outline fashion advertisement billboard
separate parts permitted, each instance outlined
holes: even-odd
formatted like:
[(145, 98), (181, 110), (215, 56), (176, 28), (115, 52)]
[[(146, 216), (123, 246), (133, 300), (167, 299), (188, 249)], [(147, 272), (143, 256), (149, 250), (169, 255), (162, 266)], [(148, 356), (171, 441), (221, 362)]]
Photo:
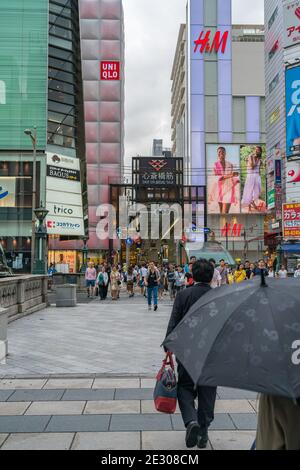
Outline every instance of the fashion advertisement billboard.
[(0, 177), (0, 207), (15, 207), (16, 205), (16, 178), (14, 177)]
[(287, 143), (286, 154), (288, 160), (295, 159), (300, 160), (300, 121), (299, 117), (300, 109), (300, 82), (299, 78), (300, 70), (300, 66), (286, 69), (286, 139)]
[(207, 170), (208, 214), (253, 214), (266, 213), (266, 189), (263, 183), (266, 171), (266, 155), (265, 146), (247, 145), (218, 145), (210, 144), (206, 146)]

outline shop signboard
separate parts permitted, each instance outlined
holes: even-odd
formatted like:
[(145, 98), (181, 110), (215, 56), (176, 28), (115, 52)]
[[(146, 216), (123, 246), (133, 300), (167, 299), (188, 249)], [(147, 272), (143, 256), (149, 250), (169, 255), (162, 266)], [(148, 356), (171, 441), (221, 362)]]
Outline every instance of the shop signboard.
[(174, 186), (176, 183), (176, 159), (172, 158), (142, 157), (139, 160), (139, 185), (143, 186), (154, 187), (163, 187)]
[(277, 159), (275, 161), (275, 184), (281, 184), (282, 182), (282, 165), (281, 160)]
[(51, 153), (47, 153), (47, 176), (46, 180), (47, 190), (47, 209), (49, 213), (46, 218), (47, 234), (70, 236), (84, 236), (84, 227), (82, 201), (82, 192), (80, 180), (80, 163), (79, 159)]
[(280, 184), (276, 184), (275, 187), (275, 201), (276, 219), (279, 220), (280, 220), (282, 216), (282, 201), (283, 203), (282, 185)]
[(269, 191), (268, 192), (268, 209), (271, 210), (269, 209), (274, 209), (275, 207), (275, 190), (274, 188)]
[(300, 203), (295, 203), (291, 204), (283, 204), (283, 237), (286, 239), (300, 239)]
[(284, 47), (286, 48), (300, 43), (300, 0), (293, 0), (283, 5), (284, 23)]
[(100, 79), (106, 81), (119, 81), (121, 77), (120, 74), (120, 62), (118, 61), (101, 61), (100, 66)]

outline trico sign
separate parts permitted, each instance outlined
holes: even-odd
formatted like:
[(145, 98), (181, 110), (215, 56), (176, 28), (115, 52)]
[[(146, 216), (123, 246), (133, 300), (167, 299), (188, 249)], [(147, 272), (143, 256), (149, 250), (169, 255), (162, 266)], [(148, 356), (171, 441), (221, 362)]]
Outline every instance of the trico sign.
[(227, 43), (229, 34), (229, 31), (225, 31), (221, 37), (221, 31), (217, 31), (214, 36), (210, 29), (205, 33), (203, 30), (200, 34), (197, 40), (194, 41), (195, 46), (194, 51), (195, 54), (199, 50), (200, 54), (207, 53), (211, 53), (215, 52), (218, 53), (221, 48), (221, 53), (224, 54), (226, 50)]
[(120, 62), (116, 61), (101, 61), (100, 66), (100, 79), (102, 80), (109, 81), (111, 80), (116, 81), (120, 80)]

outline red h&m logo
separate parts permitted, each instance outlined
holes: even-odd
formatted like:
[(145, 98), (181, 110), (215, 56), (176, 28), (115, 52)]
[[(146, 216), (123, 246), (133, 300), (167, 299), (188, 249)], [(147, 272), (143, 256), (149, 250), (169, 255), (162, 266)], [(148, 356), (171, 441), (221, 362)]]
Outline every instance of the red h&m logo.
[(218, 53), (221, 47), (221, 51), (224, 55), (226, 49), (228, 37), (229, 35), (229, 31), (225, 31), (221, 38), (221, 32), (219, 31), (216, 32), (212, 43), (210, 42), (211, 34), (211, 30), (206, 32), (205, 37), (203, 30), (200, 34), (198, 39), (194, 41), (195, 45), (194, 53), (196, 53), (198, 49), (201, 54), (205, 52), (210, 53), (214, 52)]
[(299, 7), (295, 10), (295, 14), (298, 18), (299, 20), (300, 18), (300, 8)]
[(233, 237), (233, 238), (237, 237), (241, 237), (241, 233), (243, 226), (242, 224), (238, 224), (236, 223), (234, 224), (226, 223), (221, 231), (222, 238), (223, 237)]
[(120, 62), (116, 61), (101, 61), (100, 68), (100, 79), (103, 80), (120, 80)]

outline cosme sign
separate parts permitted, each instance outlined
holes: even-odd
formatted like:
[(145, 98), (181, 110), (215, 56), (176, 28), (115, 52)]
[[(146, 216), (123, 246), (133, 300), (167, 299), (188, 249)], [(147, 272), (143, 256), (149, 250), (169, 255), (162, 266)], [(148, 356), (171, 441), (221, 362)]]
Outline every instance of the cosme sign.
[(216, 52), (217, 54), (220, 50), (223, 55), (225, 53), (229, 34), (229, 31), (225, 31), (221, 37), (221, 31), (217, 31), (214, 36), (210, 29), (206, 33), (202, 30), (197, 40), (194, 41), (195, 46), (194, 51), (195, 54), (198, 50), (201, 54), (206, 53), (211, 53)]

